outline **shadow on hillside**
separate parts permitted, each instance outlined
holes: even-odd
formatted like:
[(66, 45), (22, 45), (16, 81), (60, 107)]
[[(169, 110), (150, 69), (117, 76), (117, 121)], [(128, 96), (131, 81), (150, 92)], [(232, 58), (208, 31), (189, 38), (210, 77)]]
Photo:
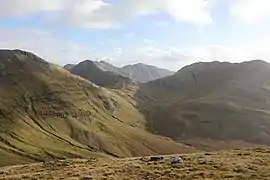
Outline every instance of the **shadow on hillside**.
[[(146, 127), (148, 131), (154, 134), (162, 135), (164, 136), (171, 137), (173, 136), (169, 136), (165, 131), (167, 128), (165, 122), (161, 130), (160, 126), (159, 128), (159, 123), (162, 118), (163, 117), (158, 118), (154, 117), (156, 116), (155, 112), (162, 109), (162, 105), (160, 104), (159, 99), (157, 99), (151, 96), (149, 92), (150, 91), (151, 91), (148, 84), (141, 84), (140, 83), (139, 88), (134, 96), (134, 100), (135, 99), (137, 103), (136, 107), (144, 116), (147, 121), (147, 123)], [(162, 120), (162, 121), (166, 121), (166, 118)], [(166, 124), (169, 125), (169, 122)]]
[[(270, 127), (268, 112), (249, 108), (251, 109), (244, 109), (237, 106), (237, 104), (231, 104), (231, 101), (225, 99), (221, 101), (217, 98), (201, 98), (183, 101), (176, 95), (174, 100), (170, 92), (165, 95), (159, 87), (168, 85), (159, 80), (158, 84), (154, 83), (141, 84), (134, 97), (137, 103), (137, 109), (144, 115), (147, 122), (147, 130), (151, 133), (169, 137), (175, 140), (190, 144), (190, 140), (197, 139), (202, 142), (197, 141), (190, 145), (208, 146), (210, 141), (213, 145), (219, 148), (221, 142), (226, 142), (224, 147), (240, 147), (265, 145), (269, 146), (270, 133), (269, 129), (262, 129), (262, 127)], [(235, 99), (240, 101), (239, 96)], [(255, 119), (257, 123), (253, 123)], [(165, 97), (170, 96), (168, 99)]]

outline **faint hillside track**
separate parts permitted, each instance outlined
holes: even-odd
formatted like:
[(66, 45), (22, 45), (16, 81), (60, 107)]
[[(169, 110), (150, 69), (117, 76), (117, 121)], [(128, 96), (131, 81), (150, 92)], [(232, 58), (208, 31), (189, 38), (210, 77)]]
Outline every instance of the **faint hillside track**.
[(91, 179), (98, 180), (102, 179), (113, 180), (135, 179), (140, 180), (144, 179), (157, 180), (165, 180), (170, 179), (174, 180), (181, 179), (185, 180), (204, 179), (263, 179), (265, 180), (270, 179), (270, 150), (257, 148), (258, 149), (222, 151), (207, 153), (185, 154), (179, 155), (184, 160), (183, 164), (177, 167), (170, 166), (170, 158), (177, 155), (167, 155), (164, 162), (144, 162), (137, 158), (111, 159), (105, 158), (78, 159), (59, 161), (50, 161), (42, 163), (0, 168), (0, 180), (33, 179)]

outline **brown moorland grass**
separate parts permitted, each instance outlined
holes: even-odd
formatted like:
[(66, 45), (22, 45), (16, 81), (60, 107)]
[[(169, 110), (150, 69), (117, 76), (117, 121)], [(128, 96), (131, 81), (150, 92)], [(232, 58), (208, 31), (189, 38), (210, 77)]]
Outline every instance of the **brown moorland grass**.
[(58, 161), (51, 161), (40, 163), (18, 166), (4, 167), (0, 169), (0, 180), (17, 179), (97, 179), (95, 180), (104, 179), (110, 180), (133, 179), (165, 180), (168, 179), (191, 179), (189, 180), (199, 179), (270, 179), (270, 149), (255, 148), (257, 149), (221, 151), (204, 153), (184, 154), (180, 155), (184, 161), (184, 163), (176, 168), (170, 165), (170, 156), (165, 156), (165, 160), (162, 162), (143, 162), (138, 158), (108, 159), (106, 158), (78, 159)]

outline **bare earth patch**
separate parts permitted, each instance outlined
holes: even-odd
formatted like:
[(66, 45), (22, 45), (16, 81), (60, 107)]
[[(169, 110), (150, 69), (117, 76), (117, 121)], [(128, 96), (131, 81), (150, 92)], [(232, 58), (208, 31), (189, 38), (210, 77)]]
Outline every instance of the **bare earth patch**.
[(94, 158), (90, 159), (78, 159), (58, 161), (54, 161), (18, 166), (4, 167), (0, 169), (0, 180), (15, 179), (83, 179), (96, 179), (113, 180), (136, 179), (140, 180), (144, 179), (153, 180), (180, 179), (253, 179), (270, 179), (270, 150), (257, 148), (258, 149), (246, 150), (241, 150), (223, 151), (206, 153), (186, 154), (180, 155), (185, 162), (179, 166), (173, 167), (170, 163), (170, 156), (165, 156), (165, 161), (155, 162), (146, 162), (142, 161), (138, 158), (112, 159), (98, 159)]

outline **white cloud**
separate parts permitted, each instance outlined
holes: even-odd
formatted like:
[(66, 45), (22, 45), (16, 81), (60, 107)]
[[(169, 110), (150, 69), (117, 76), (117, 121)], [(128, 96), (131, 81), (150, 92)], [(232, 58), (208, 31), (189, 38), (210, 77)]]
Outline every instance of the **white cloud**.
[(134, 32), (130, 32), (126, 34), (125, 33), (125, 37), (131, 38), (135, 36), (135, 33)]
[(6, 28), (2, 28), (0, 31), (1, 36), (0, 37), (0, 49), (20, 49), (30, 51), (50, 62), (62, 65), (68, 63), (76, 63), (83, 60), (87, 58), (91, 58), (91, 51), (87, 48), (73, 42), (62, 42), (52, 35), (49, 31), (37, 29), (28, 29), (18, 28), (14, 29)]
[(153, 40), (145, 38), (144, 40), (143, 38), (143, 42), (146, 44), (151, 45), (155, 45), (157, 43)]
[(113, 6), (100, 0), (75, 0), (72, 4), (68, 6), (68, 8), (62, 10), (58, 15), (58, 22), (64, 22), (72, 26), (82, 27), (85, 28), (90, 28), (105, 29), (119, 27), (120, 25), (121, 19), (125, 16), (121, 17), (118, 17), (118, 13), (114, 8)]
[[(192, 0), (194, 1), (188, 0), (172, 0), (168, 1), (163, 1), (164, 6), (160, 8), (165, 12), (172, 16), (174, 18), (178, 21), (193, 22), (191, 23), (202, 24), (208, 24), (212, 22), (212, 20), (210, 12), (211, 5), (210, 1), (200, 0)], [(168, 2), (166, 3), (164, 3), (164, 2)]]
[(131, 0), (121, 0), (109, 3), (102, 0), (10, 0), (8, 1), (1, 2), (0, 11), (0, 18), (16, 16), (21, 16), (33, 13), (46, 12), (46, 15), (52, 19), (57, 23), (64, 23), (73, 26), (88, 28), (98, 28), (103, 29), (119, 27), (123, 23), (141, 16), (159, 13), (163, 13), (168, 15), (176, 21), (181, 21), (198, 24), (207, 24), (212, 22), (211, 11), (213, 5), (212, 0), (204, 1), (206, 0)]
[(270, 62), (270, 45), (261, 45), (255, 44), (251, 46), (243, 46), (245, 45), (233, 46), (208, 45), (197, 47), (182, 48), (180, 47), (171, 47), (163, 48), (156, 45), (146, 45), (134, 48), (131, 50), (126, 49), (122, 49), (121, 54), (113, 53), (109, 53), (105, 56), (99, 57), (101, 59), (106, 60), (110, 59), (110, 62), (118, 66), (122, 66), (128, 64), (138, 63), (138, 62), (155, 65), (156, 66), (169, 69), (176, 71), (182, 67), (186, 65), (194, 63), (200, 61), (205, 62), (216, 61), (220, 61), (239, 62), (257, 59), (261, 59)]
[[(270, 17), (270, 0), (197, 0), (121, 0), (108, 2), (104, 0), (2, 0), (0, 8), (0, 18), (17, 17), (22, 17), (30, 14), (44, 12), (47, 17), (54, 20), (57, 23), (64, 23), (73, 26), (88, 28), (98, 28), (103, 29), (120, 27), (123, 23), (142, 16), (160, 13), (166, 14), (174, 20), (179, 21), (202, 25), (211, 23), (212, 21), (211, 13), (214, 7), (219, 3), (216, 2), (227, 2), (221, 5), (229, 6), (229, 10), (232, 16), (240, 20), (250, 24), (266, 19)], [(158, 22), (157, 26), (164, 26), (168, 22)]]
[(255, 22), (261, 21), (270, 17), (270, 1), (268, 0), (231, 0), (231, 4), (229, 8), (231, 15), (237, 18), (238, 19), (250, 24), (257, 23)]
[(3, 0), (5, 1), (1, 1), (0, 12), (0, 18), (10, 17), (23, 16), (31, 13), (35, 13), (45, 11), (51, 11), (60, 10), (63, 6), (64, 1), (62, 0)]
[(133, 10), (131, 11), (135, 16), (147, 14), (152, 14), (157, 13), (159, 12), (164, 13), (170, 16), (177, 21), (184, 21), (199, 24), (206, 24), (211, 23), (212, 20), (211, 15), (211, 10), (213, 6), (213, 0), (207, 0), (209, 1), (201, 0), (165, 0), (167, 1), (161, 0), (127, 0), (125, 6)]
[(49, 32), (44, 30), (36, 29), (0, 29), (0, 48), (8, 48), (15, 49), (19, 48), (25, 50), (33, 52), (42, 57), (48, 61), (62, 65), (72, 63), (77, 63), (86, 59), (99, 60), (105, 60), (118, 66), (122, 66), (127, 64), (140, 62), (142, 63), (151, 64), (156, 66), (173, 70), (177, 70), (185, 65), (200, 61), (223, 61), (238, 62), (256, 59), (262, 59), (270, 62), (270, 44), (257, 43), (257, 44), (230, 46), (212, 45), (208, 45), (197, 47), (190, 47), (186, 48), (180, 47), (160, 47), (157, 43), (153, 44), (141, 43), (142, 44), (129, 49), (124, 47), (113, 47), (104, 52), (97, 50), (93, 51), (91, 47), (85, 47), (80, 44), (68, 41), (64, 42), (58, 39)]

